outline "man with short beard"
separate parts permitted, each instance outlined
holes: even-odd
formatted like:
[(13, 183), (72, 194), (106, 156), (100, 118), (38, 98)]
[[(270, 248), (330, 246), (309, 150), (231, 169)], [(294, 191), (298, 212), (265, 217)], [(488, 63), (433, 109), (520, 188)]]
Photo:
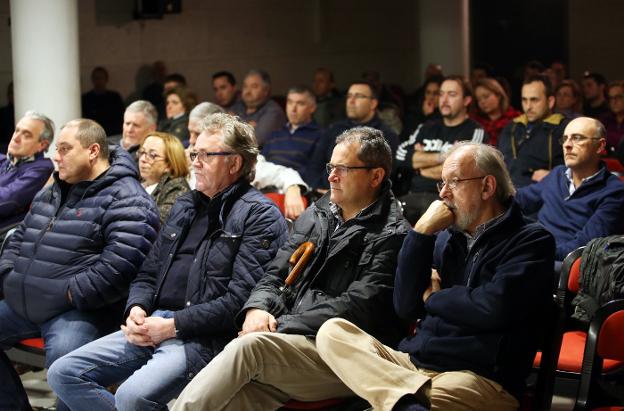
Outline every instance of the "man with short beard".
[(407, 320), (421, 319), (414, 335), (404, 339), (396, 350), (384, 345), (347, 320), (334, 318), (324, 323), (317, 333), (316, 345), (319, 355), (340, 380), (356, 394), (369, 402), (377, 410), (474, 409), (516, 410), (543, 330), (545, 316), (552, 297), (552, 269), (555, 247), (554, 239), (542, 226), (526, 221), (513, 197), (514, 189), (500, 152), (489, 145), (466, 142), (452, 148), (442, 168), (442, 179), (438, 185), (441, 201), (435, 200), (407, 236), (399, 254), (394, 291), (394, 307), (399, 316)]

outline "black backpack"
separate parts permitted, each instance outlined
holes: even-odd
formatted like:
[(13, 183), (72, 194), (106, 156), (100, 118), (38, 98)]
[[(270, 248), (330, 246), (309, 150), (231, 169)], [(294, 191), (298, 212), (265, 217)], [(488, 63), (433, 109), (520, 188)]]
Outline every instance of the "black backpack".
[(611, 300), (624, 297), (624, 235), (615, 235), (591, 240), (584, 249), (582, 254), (579, 284), (580, 288), (578, 293), (571, 302), (575, 309), (572, 317), (584, 323), (589, 323), (598, 308)]

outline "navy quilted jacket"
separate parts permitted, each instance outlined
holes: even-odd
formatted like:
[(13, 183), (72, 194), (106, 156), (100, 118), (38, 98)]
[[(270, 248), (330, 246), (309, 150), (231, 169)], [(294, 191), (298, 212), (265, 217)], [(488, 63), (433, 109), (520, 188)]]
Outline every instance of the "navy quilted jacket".
[[(239, 181), (224, 192), (218, 227), (209, 238), (206, 253), (202, 256), (204, 263), (190, 271), (186, 285), (185, 308), (175, 312), (174, 317), (178, 337), (184, 340), (187, 360), (187, 379), (192, 378), (238, 334), (234, 317), (244, 304), (256, 282), (260, 279), (287, 236), (287, 224), (275, 204), (244, 181)], [(131, 285), (126, 310), (127, 314), (132, 306), (139, 305), (149, 314), (157, 309), (158, 297), (174, 257), (185, 238), (196, 214), (196, 205), (201, 194), (194, 190), (179, 197), (163, 227), (154, 246), (136, 279)]]
[[(15, 233), (0, 260), (0, 276), (5, 300), (18, 314), (36, 323), (44, 322), (54, 316), (75, 308), (79, 310), (99, 310), (112, 315), (106, 308), (126, 299), (129, 284), (135, 276), (156, 237), (159, 222), (158, 211), (153, 200), (140, 185), (135, 161), (124, 150), (111, 148), (111, 168), (96, 180), (77, 183), (70, 188), (65, 204), (61, 207), (61, 182), (55, 172), (55, 183), (39, 192), (33, 201), (31, 209)], [(68, 288), (71, 292), (72, 302), (67, 297)]]

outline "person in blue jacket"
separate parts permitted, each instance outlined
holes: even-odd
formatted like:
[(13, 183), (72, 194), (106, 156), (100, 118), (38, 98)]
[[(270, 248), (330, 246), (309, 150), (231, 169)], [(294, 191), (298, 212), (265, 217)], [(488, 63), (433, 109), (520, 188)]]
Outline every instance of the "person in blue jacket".
[[(65, 354), (117, 328), (122, 319), (123, 305), (131, 282), (154, 242), (159, 225), (159, 212), (154, 202), (141, 186), (135, 162), (125, 150), (119, 148), (109, 151), (104, 129), (91, 119), (72, 120), (62, 128), (56, 146), (55, 160), (58, 165), (53, 184), (37, 194), (30, 210), (11, 238), (0, 259), (0, 291), (4, 294), (0, 304), (0, 349), (6, 350), (25, 338), (44, 337), (47, 367)], [(4, 352), (0, 350), (0, 409), (20, 409), (19, 402), (27, 404), (21, 384)], [(67, 410), (66, 405), (58, 403), (57, 410)]]
[(552, 298), (554, 239), (544, 228), (525, 219), (513, 197), (514, 189), (500, 152), (492, 147), (480, 143), (460, 142), (452, 149), (443, 166), (439, 187), (441, 201), (435, 200), (407, 236), (399, 254), (394, 291), (394, 307), (400, 317), (414, 321), (421, 318), (414, 335), (404, 338), (396, 350), (381, 343), (354, 325), (342, 319), (331, 319), (318, 332), (316, 344), (320, 356), (341, 381), (357, 395), (364, 398), (377, 410), (467, 409), (516, 410), (544, 328), (543, 320)]
[[(126, 323), (121, 330), (93, 342), (58, 360), (49, 370), (48, 382), (62, 400), (74, 411), (88, 407), (91, 411), (116, 409), (129, 411), (167, 409), (167, 403), (177, 396), (191, 379), (238, 334), (234, 318), (286, 238), (287, 232), (286, 222), (275, 204), (251, 186), (258, 150), (253, 128), (235, 117), (220, 112), (207, 117), (200, 124), (201, 132), (190, 154), (196, 177), (196, 190), (181, 196), (175, 204), (151, 252), (131, 286), (125, 312)], [(105, 387), (115, 383), (121, 383), (115, 394), (110, 393)]]
[(580, 117), (571, 121), (566, 127), (561, 141), (563, 148), (565, 165), (557, 166), (543, 179), (538, 183), (518, 189), (516, 198), (524, 213), (528, 215), (537, 213), (537, 220), (554, 235), (557, 244), (556, 257), (557, 261), (562, 261), (568, 253), (595, 238), (624, 233), (624, 185), (617, 176), (611, 174), (601, 160), (601, 155), (606, 146), (606, 135), (605, 128), (600, 121), (587, 117)]
[(43, 114), (32, 111), (28, 111), (18, 122), (8, 147), (7, 154), (0, 153), (0, 228), (9, 226), (20, 221), (26, 213), (35, 195), (44, 185), (54, 170), (53, 161), (43, 156), (54, 138), (54, 123)]

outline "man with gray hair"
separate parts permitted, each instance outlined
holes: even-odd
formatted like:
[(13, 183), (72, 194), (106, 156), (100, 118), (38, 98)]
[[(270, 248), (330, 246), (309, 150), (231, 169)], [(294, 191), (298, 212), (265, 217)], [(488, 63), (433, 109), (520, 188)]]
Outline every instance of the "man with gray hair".
[(617, 176), (610, 173), (601, 158), (607, 144), (605, 128), (600, 121), (587, 117), (580, 117), (573, 120), (566, 126), (561, 141), (565, 165), (556, 166), (549, 174), (537, 183), (519, 189), (516, 198), (525, 214), (530, 215), (537, 213), (537, 220), (554, 235), (557, 245), (556, 260), (561, 263), (568, 253), (579, 247), (586, 245), (590, 240), (624, 232), (624, 185)]
[[(287, 230), (286, 223), (275, 205), (249, 184), (253, 178), (258, 150), (252, 127), (227, 114), (218, 113), (207, 117), (200, 124), (201, 132), (190, 155), (197, 180), (196, 189), (178, 198), (151, 252), (131, 286), (124, 317), (126, 321), (121, 330), (93, 342), (60, 359), (49, 369), (48, 382), (62, 400), (73, 410), (83, 409), (87, 403), (90, 409), (144, 410), (163, 409), (206, 364), (211, 361), (236, 334), (233, 317), (240, 309), (286, 238)], [(114, 395), (105, 387), (116, 382), (121, 384)]]
[(383, 344), (346, 318), (335, 318), (325, 323), (318, 332), (316, 348), (335, 384), (346, 387), (369, 402), (377, 410), (411, 411), (429, 409), (472, 409), (517, 410), (542, 334), (552, 298), (554, 239), (542, 226), (526, 221), (513, 197), (514, 190), (501, 153), (493, 147), (481, 143), (459, 142), (452, 148), (442, 167), (442, 180), (437, 184), (441, 200), (435, 200), (417, 222), (404, 241), (399, 255), (394, 290), (394, 307), (399, 316), (410, 321), (420, 320), (414, 334), (402, 340), (397, 350)]
[(122, 135), (109, 136), (108, 139), (109, 144), (119, 144), (122, 148), (130, 153), (134, 157), (139, 147), (150, 132), (156, 131), (157, 128), (158, 114), (157, 110), (153, 104), (145, 100), (137, 100), (130, 104), (126, 109), (124, 113)]
[(28, 111), (17, 123), (8, 147), (7, 155), (0, 153), (0, 228), (9, 226), (21, 220), (26, 213), (31, 202), (36, 193), (43, 187), (54, 169), (53, 162), (43, 156), (54, 138), (54, 122), (44, 115), (33, 111)]
[(279, 105), (271, 99), (271, 80), (269, 75), (266, 71), (257, 69), (252, 69), (244, 77), (241, 100), (234, 104), (231, 109), (233, 113), (239, 116), (242, 120), (247, 122), (254, 127), (258, 144), (261, 147), (272, 132), (279, 129), (286, 121), (285, 113)]
[[(319, 395), (330, 397), (351, 395), (350, 391), (334, 377), (327, 379), (327, 367), (318, 356), (314, 338), (320, 326), (329, 318), (341, 317), (352, 321), (390, 344), (397, 340), (399, 329), (392, 307), (392, 289), (398, 251), (409, 226), (403, 218), (388, 181), (392, 159), (391, 150), (380, 131), (365, 126), (344, 132), (338, 139), (331, 160), (327, 165), (331, 190), (302, 214), (295, 222), (289, 241), (283, 246), (235, 319), (242, 328), (238, 338), (233, 341), (199, 373), (178, 398), (173, 410), (275, 410), (291, 398), (307, 401), (317, 399)], [(308, 261), (296, 278), (284, 283), (289, 273), (291, 255), (301, 255), (302, 251)]]
[[(40, 337), (44, 338), (47, 368), (63, 355), (117, 328), (130, 283), (150, 250), (159, 226), (159, 213), (154, 202), (138, 182), (138, 171), (132, 157), (118, 146), (110, 152), (104, 129), (93, 120), (80, 119), (69, 122), (62, 128), (57, 141), (54, 159), (59, 169), (53, 174), (54, 182), (36, 195), (26, 216), (10, 239), (0, 259), (0, 349), (0, 409), (21, 409), (19, 403), (27, 403), (21, 384), (4, 352), (23, 339)], [(59, 403), (57, 410), (67, 410), (66, 405)]]

